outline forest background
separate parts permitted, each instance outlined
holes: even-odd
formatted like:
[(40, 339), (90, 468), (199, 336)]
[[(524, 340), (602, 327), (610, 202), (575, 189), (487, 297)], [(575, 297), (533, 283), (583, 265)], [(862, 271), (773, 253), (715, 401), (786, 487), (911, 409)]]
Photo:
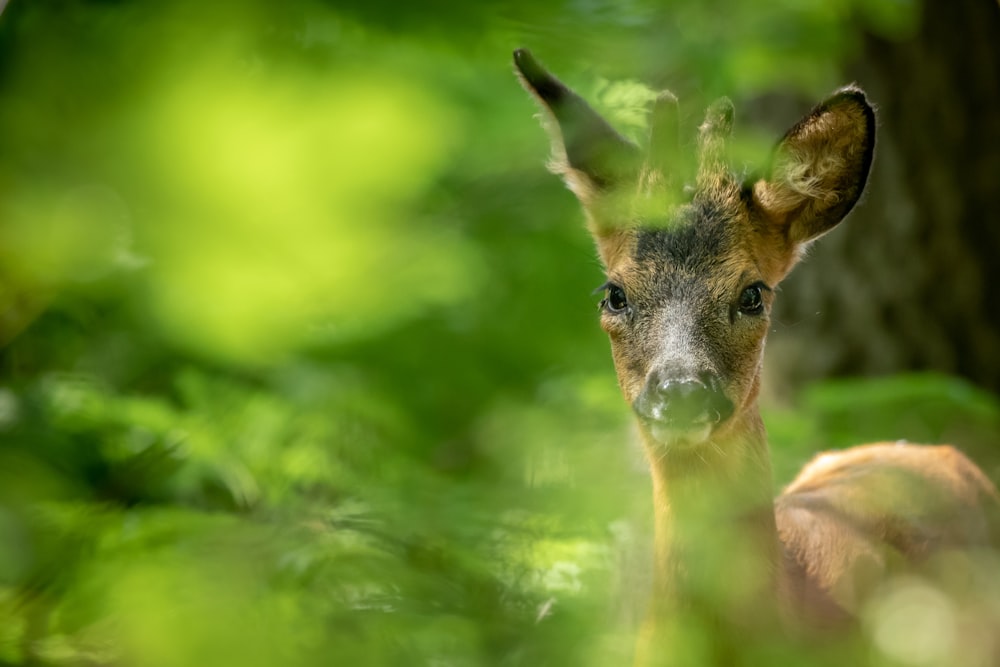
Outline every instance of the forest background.
[[(659, 88), (677, 93), (689, 134), (709, 101), (727, 94), (738, 109), (734, 164), (749, 171), (763, 164), (774, 141), (820, 98), (856, 80), (880, 108), (876, 167), (864, 202), (782, 286), (768, 349), (764, 409), (780, 484), (819, 450), (879, 439), (954, 442), (1000, 479), (1000, 261), (1000, 113), (1000, 10), (993, 0), (780, 0), (595, 0), (399, 3), (387, 0), (196, 2), (10, 0), (0, 15), (0, 481), (0, 665), (627, 665), (643, 586), (648, 490), (590, 291), (603, 281), (575, 199), (544, 167), (549, 144), (512, 72), (510, 52), (525, 45), (633, 138), (643, 138), (645, 109)], [(891, 639), (875, 641), (877, 664), (910, 664)]]

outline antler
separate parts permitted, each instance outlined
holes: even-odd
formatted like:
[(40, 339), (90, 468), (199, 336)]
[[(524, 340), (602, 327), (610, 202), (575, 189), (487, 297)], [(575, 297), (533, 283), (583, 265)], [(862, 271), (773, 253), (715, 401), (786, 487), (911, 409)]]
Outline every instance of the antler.
[(707, 110), (705, 120), (699, 129), (699, 145), (697, 183), (698, 189), (718, 187), (728, 176), (728, 167), (725, 154), (725, 143), (731, 134), (733, 125), (734, 109), (732, 102), (727, 98), (720, 98), (711, 104)]

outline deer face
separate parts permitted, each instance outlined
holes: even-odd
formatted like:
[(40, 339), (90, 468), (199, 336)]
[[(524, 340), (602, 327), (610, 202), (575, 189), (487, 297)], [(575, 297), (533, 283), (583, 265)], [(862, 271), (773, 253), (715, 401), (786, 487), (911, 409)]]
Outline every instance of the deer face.
[(701, 443), (722, 429), (756, 397), (759, 370), (775, 280), (774, 272), (765, 272), (766, 261), (747, 240), (753, 234), (750, 213), (735, 187), (724, 197), (701, 196), (671, 212), (668, 219), (622, 231), (614, 241), (622, 250), (612, 255), (607, 267), (608, 281), (601, 307), (601, 324), (609, 336), (620, 386), (648, 439), (666, 447)]
[(637, 417), (647, 445), (662, 451), (724, 442), (728, 433), (738, 429), (753, 409), (758, 392), (761, 361), (775, 287), (796, 262), (804, 246), (833, 227), (849, 212), (862, 193), (872, 158), (874, 143), (874, 115), (861, 90), (849, 88), (836, 93), (791, 129), (776, 147), (768, 173), (757, 181), (739, 182), (724, 164), (724, 142), (732, 128), (733, 106), (724, 100), (712, 105), (700, 130), (698, 168), (693, 188), (682, 189), (668, 166), (677, 163), (676, 99), (663, 93), (654, 105), (649, 146), (643, 151), (620, 136), (579, 97), (542, 68), (526, 50), (515, 51), (515, 64), (523, 83), (549, 114), (556, 169), (582, 202), (608, 278), (601, 306), (601, 325), (609, 335), (619, 383)]

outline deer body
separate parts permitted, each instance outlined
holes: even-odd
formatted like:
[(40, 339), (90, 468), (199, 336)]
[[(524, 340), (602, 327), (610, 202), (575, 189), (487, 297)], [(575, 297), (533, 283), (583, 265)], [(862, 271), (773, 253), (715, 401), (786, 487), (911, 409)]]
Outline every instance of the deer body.
[[(636, 664), (658, 664), (674, 633), (687, 632), (686, 618), (697, 617), (734, 635), (789, 628), (811, 630), (849, 626), (865, 600), (888, 573), (922, 564), (938, 554), (990, 543), (998, 492), (983, 473), (954, 448), (883, 443), (818, 456), (775, 501), (766, 433), (757, 406), (763, 350), (774, 289), (796, 263), (806, 245), (831, 229), (851, 210), (863, 191), (874, 152), (875, 117), (863, 91), (852, 86), (837, 92), (794, 126), (777, 146), (768, 172), (752, 182), (738, 181), (725, 166), (724, 145), (732, 126), (732, 106), (725, 99), (711, 106), (700, 129), (697, 173), (679, 175), (676, 98), (665, 92), (654, 103), (648, 149), (642, 150), (620, 136), (577, 95), (542, 68), (527, 50), (517, 50), (513, 60), (523, 84), (542, 104), (553, 141), (556, 168), (582, 203), (608, 279), (600, 323), (609, 336), (619, 384), (635, 414), (652, 477), (655, 529), (654, 579), (649, 614), (641, 632)], [(681, 189), (689, 175), (695, 187)]]

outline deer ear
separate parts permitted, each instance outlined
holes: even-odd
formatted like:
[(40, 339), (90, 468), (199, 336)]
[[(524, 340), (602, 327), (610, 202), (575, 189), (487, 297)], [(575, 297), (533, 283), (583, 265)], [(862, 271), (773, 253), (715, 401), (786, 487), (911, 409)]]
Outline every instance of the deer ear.
[(641, 154), (637, 147), (619, 134), (579, 96), (542, 67), (527, 49), (518, 49), (513, 54), (515, 67), (522, 84), (540, 102), (552, 121), (545, 125), (552, 139), (554, 154), (553, 170), (562, 174), (570, 188), (587, 205), (597, 193), (635, 177), (641, 162)]
[(863, 91), (855, 86), (843, 88), (817, 107), (790, 130), (775, 149), (767, 177), (756, 182), (753, 189), (754, 202), (771, 224), (777, 225), (790, 243), (797, 246), (808, 242), (831, 230), (853, 208), (864, 190), (873, 157), (875, 138), (875, 114)]

